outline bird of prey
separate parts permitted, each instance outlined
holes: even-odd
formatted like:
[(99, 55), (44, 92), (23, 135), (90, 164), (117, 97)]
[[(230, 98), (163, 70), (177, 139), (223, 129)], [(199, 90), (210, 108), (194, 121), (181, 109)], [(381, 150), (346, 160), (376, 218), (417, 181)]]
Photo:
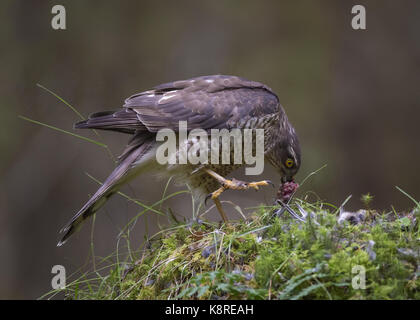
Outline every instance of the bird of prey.
[(118, 165), (97, 191), (62, 230), (64, 234), (58, 245), (61, 246), (81, 225), (89, 217), (97, 211), (124, 184), (144, 172), (157, 172), (169, 176), (174, 176), (179, 181), (190, 186), (203, 200), (207, 194), (213, 199), (222, 218), (226, 223), (227, 219), (218, 197), (222, 192), (228, 189), (240, 190), (257, 189), (270, 183), (270, 181), (248, 182), (225, 178), (230, 172), (246, 164), (174, 164), (162, 165), (157, 163), (156, 158), (157, 149), (160, 144), (155, 137), (160, 129), (167, 128), (179, 133), (179, 121), (187, 121), (187, 130), (202, 129), (209, 133), (212, 129), (264, 129), (264, 157), (280, 173), (282, 183), (285, 187), (283, 191), (290, 194), (297, 186), (293, 179), (301, 164), (301, 152), (297, 135), (275, 93), (266, 85), (234, 76), (218, 75), (210, 75), (157, 85), (154, 89), (135, 94), (125, 100), (123, 107), (119, 110), (94, 113), (86, 120), (75, 124), (75, 128), (101, 129), (125, 133), (131, 135), (131, 139), (119, 159)]

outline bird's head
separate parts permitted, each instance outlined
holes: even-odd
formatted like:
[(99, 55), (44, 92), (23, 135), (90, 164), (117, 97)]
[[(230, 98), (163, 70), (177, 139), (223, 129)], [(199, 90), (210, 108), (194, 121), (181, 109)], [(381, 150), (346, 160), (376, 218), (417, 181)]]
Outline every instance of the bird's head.
[(300, 167), (301, 163), (301, 151), (299, 141), (294, 129), (290, 127), (286, 134), (283, 134), (276, 144), (273, 150), (273, 156), (274, 156), (272, 160), (274, 165), (280, 173), (282, 183), (290, 182), (294, 181), (294, 177), (297, 173)]

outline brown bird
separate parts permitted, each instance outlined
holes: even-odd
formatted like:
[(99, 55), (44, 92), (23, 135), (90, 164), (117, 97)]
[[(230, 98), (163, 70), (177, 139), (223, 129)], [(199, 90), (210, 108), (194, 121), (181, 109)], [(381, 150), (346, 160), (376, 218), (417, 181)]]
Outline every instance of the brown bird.
[[(136, 94), (128, 98), (120, 110), (95, 113), (86, 120), (75, 124), (75, 128), (83, 128), (109, 130), (130, 134), (132, 138), (119, 159), (118, 165), (98, 190), (62, 230), (64, 235), (58, 245), (61, 246), (81, 225), (87, 218), (93, 214), (124, 184), (143, 172), (159, 172), (166, 176), (174, 176), (178, 182), (188, 184), (198, 197), (199, 201), (204, 200), (206, 195), (213, 199), (222, 218), (226, 223), (227, 219), (218, 198), (225, 189), (243, 190), (268, 185), (271, 181), (247, 182), (224, 178), (232, 171), (246, 164), (243, 159), (241, 163), (233, 163), (233, 153), (230, 154), (229, 164), (206, 163), (194, 164), (159, 164), (156, 157), (161, 142), (157, 141), (157, 134), (160, 129), (170, 129), (180, 136), (180, 121), (187, 121), (187, 132), (196, 129), (204, 129), (209, 136), (212, 129), (252, 129), (255, 138), (255, 129), (264, 129), (264, 158), (275, 167), (281, 176), (282, 185), (294, 186), (293, 179), (301, 164), (301, 153), (298, 138), (283, 109), (276, 94), (266, 85), (234, 76), (214, 75), (199, 77), (162, 84), (151, 90)], [(179, 160), (181, 142), (177, 142), (176, 151), (169, 155)], [(186, 143), (188, 150), (201, 140), (188, 139)]]

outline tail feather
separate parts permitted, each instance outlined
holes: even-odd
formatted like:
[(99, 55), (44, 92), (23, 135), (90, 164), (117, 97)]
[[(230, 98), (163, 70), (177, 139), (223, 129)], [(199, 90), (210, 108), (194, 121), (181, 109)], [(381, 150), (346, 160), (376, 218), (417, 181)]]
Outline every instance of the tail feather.
[(79, 129), (94, 129), (109, 130), (132, 134), (139, 130), (145, 129), (144, 125), (140, 122), (137, 116), (137, 113), (129, 109), (124, 109), (119, 111), (107, 111), (95, 113), (90, 115), (88, 119), (77, 123), (74, 126), (74, 128)]
[(103, 184), (89, 200), (60, 232), (65, 234), (56, 246), (62, 246), (67, 241), (70, 236), (74, 234), (89, 217), (99, 210), (102, 205), (114, 194), (118, 191), (120, 187), (134, 177), (138, 170), (133, 170), (133, 162), (137, 163), (150, 149), (152, 145), (152, 141), (144, 142), (136, 148), (132, 148), (125, 156), (120, 163), (109, 176)]

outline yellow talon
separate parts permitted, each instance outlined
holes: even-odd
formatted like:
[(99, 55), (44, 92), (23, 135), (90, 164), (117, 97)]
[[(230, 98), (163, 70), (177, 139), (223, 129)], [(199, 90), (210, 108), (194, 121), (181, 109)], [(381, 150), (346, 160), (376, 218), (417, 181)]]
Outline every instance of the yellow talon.
[(249, 183), (242, 181), (234, 179), (230, 180), (226, 179), (215, 172), (209, 169), (205, 169), (206, 172), (217, 180), (221, 185), (217, 190), (211, 193), (205, 198), (205, 203), (210, 196), (215, 202), (217, 208), (225, 223), (227, 221), (227, 217), (223, 210), (220, 202), (219, 197), (224, 191), (228, 189), (235, 190), (246, 190), (250, 188), (257, 190), (259, 190), (259, 186), (266, 186), (270, 184), (274, 186), (274, 185), (271, 181), (267, 180), (256, 182), (251, 182)]
[(221, 194), (222, 193), (225, 191), (225, 188), (222, 186), (211, 194), (211, 197), (213, 200), (218, 198)]

